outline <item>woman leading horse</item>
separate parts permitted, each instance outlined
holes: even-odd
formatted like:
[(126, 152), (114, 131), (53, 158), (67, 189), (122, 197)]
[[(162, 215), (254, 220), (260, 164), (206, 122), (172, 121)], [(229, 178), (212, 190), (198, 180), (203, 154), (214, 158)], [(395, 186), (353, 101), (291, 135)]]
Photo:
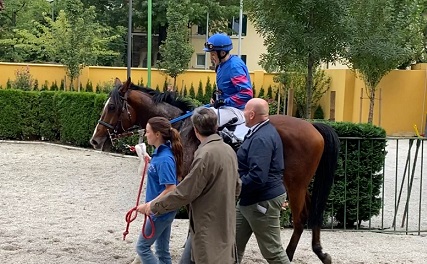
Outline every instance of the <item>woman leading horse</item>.
[[(285, 169), (283, 177), (283, 182), (288, 193), (289, 205), (291, 209), (293, 222), (293, 233), (286, 250), (288, 257), (292, 260), (306, 222), (312, 230), (312, 249), (323, 263), (331, 263), (331, 257), (322, 251), (320, 240), (320, 231), (323, 221), (323, 214), (332, 184), (337, 163), (340, 142), (337, 135), (330, 126), (320, 123), (313, 124), (303, 120), (283, 115), (272, 115), (269, 120), (277, 130), (283, 143), (285, 162)], [(90, 141), (95, 149), (102, 149), (105, 142), (114, 135), (125, 132), (134, 125), (144, 128), (151, 117), (162, 116), (170, 120), (184, 114), (191, 109), (191, 105), (184, 100), (174, 97), (172, 93), (160, 93), (148, 88), (136, 86), (128, 79), (124, 84), (117, 80), (115, 86), (105, 104), (103, 111)], [(184, 148), (184, 175), (186, 174), (192, 161), (194, 152), (197, 148), (198, 142), (189, 119), (185, 119), (172, 124), (180, 132)], [(314, 177), (314, 182), (312, 193), (308, 193), (308, 187)]]

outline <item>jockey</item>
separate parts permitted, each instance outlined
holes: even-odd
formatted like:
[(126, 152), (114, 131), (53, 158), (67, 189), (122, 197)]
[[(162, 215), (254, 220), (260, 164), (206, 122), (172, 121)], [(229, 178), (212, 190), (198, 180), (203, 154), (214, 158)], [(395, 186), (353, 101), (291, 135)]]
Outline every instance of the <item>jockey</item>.
[(248, 70), (244, 62), (237, 55), (230, 55), (230, 51), (233, 47), (231, 39), (228, 35), (218, 33), (211, 36), (205, 44), (204, 51), (206, 52), (210, 52), (211, 61), (216, 65), (216, 81), (217, 89), (215, 99), (211, 99), (211, 103), (213, 105), (218, 116), (219, 127), (220, 127), (229, 122), (235, 117), (237, 118), (237, 122), (233, 122), (235, 125), (244, 123), (243, 109), (248, 101), (253, 98), (253, 92), (250, 78)]

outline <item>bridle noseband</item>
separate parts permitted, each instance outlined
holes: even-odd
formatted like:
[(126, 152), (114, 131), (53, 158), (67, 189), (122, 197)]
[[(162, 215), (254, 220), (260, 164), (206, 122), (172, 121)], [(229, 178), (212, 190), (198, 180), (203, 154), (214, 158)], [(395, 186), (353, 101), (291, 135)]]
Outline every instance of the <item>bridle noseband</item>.
[[(129, 106), (127, 101), (127, 97), (128, 93), (127, 90), (124, 96), (120, 95), (120, 99), (122, 100), (122, 108), (120, 112), (119, 113), (119, 118), (115, 126), (106, 122), (102, 120), (98, 120), (98, 124), (102, 125), (106, 127), (111, 141), (113, 146), (114, 146), (115, 139), (116, 140), (120, 138), (127, 137), (135, 134), (139, 132), (135, 131), (135, 130), (139, 129), (139, 125), (135, 125), (127, 129), (124, 129), (122, 120), (121, 115), (126, 111), (129, 122), (133, 121), (131, 120), (132, 116), (129, 110)], [(120, 127), (123, 132), (122, 133), (118, 133)]]

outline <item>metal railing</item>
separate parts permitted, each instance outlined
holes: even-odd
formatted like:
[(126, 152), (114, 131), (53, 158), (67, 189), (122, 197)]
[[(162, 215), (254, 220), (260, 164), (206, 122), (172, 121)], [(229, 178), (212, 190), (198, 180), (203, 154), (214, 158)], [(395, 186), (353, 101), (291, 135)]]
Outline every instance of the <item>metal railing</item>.
[[(339, 208), (334, 210), (334, 202), (330, 202), (331, 206), (325, 214), (330, 216), (328, 227), (332, 230), (337, 230), (337, 213), (341, 210), (340, 215), (341, 221), (339, 230), (353, 231), (390, 232), (394, 233), (415, 234), (427, 233), (427, 181), (423, 178), (424, 166), (426, 159), (424, 144), (427, 139), (419, 138), (387, 137), (386, 139), (382, 138), (341, 138), (341, 166), (340, 183), (336, 181), (331, 192), (332, 199)], [(335, 195), (334, 188), (343, 188), (344, 197)], [(353, 219), (356, 225), (349, 227), (346, 219)], [(381, 145), (383, 149), (372, 150)], [(369, 149), (369, 153), (361, 153), (367, 149)], [(379, 162), (378, 157), (384, 159)], [(354, 168), (350, 173), (349, 168)]]

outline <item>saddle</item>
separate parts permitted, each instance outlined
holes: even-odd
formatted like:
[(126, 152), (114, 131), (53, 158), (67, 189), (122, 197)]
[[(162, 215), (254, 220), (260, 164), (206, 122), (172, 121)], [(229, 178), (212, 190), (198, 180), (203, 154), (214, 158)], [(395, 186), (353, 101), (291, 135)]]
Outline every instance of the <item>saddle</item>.
[(221, 137), (223, 138), (224, 142), (232, 147), (235, 151), (236, 153), (243, 141), (244, 136), (248, 130), (248, 129), (244, 123), (242, 124), (234, 124), (239, 120), (237, 119), (239, 118), (235, 117), (222, 126), (218, 128), (218, 132)]

